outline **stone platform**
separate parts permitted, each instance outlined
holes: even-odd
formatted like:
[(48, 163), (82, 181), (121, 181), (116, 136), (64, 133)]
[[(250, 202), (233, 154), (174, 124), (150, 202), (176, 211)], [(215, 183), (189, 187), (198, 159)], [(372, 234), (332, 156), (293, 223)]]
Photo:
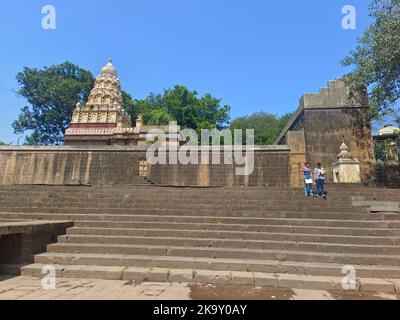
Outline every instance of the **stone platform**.
[[(105, 279), (144, 282), (202, 283), (220, 285), (241, 285), (303, 289), (342, 290), (343, 266), (352, 265), (356, 270), (356, 285), (353, 291), (399, 293), (400, 273), (400, 213), (388, 210), (400, 197), (400, 190), (376, 189), (353, 186), (329, 187), (329, 199), (305, 198), (300, 188), (177, 188), (148, 186), (88, 187), (69, 186), (0, 186), (0, 219), (9, 221), (40, 220), (71, 220), (75, 224), (54, 244), (48, 245), (47, 252), (35, 256), (35, 263), (22, 269), (23, 276), (41, 276), (42, 265), (53, 264), (59, 278)], [(378, 210), (376, 204), (382, 205), (386, 210)]]

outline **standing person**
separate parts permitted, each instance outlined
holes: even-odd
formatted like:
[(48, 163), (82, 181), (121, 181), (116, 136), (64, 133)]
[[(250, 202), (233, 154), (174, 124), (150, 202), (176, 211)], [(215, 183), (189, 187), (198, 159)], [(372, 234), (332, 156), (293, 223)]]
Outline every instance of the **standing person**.
[(313, 196), (313, 183), (312, 174), (310, 166), (309, 162), (305, 163), (302, 169), (301, 169), (304, 175), (304, 192), (305, 196)]
[(318, 163), (316, 168), (314, 170), (314, 175), (316, 183), (316, 194), (320, 197), (324, 197), (326, 200), (326, 195), (324, 191), (324, 187), (325, 177), (326, 172), (322, 166), (322, 164), (320, 163)]

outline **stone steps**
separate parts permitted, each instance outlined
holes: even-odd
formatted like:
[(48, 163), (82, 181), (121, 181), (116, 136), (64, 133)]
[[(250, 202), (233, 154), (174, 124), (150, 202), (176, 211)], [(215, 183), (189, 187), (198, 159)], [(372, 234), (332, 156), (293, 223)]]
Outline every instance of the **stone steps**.
[(110, 208), (106, 209), (100, 208), (81, 208), (67, 207), (63, 208), (53, 207), (21, 207), (1, 207), (2, 212), (15, 213), (42, 213), (65, 214), (89, 214), (102, 215), (106, 214), (125, 215), (152, 215), (157, 216), (161, 215), (172, 216), (187, 216), (188, 214), (196, 216), (205, 216), (226, 217), (224, 216), (237, 217), (268, 218), (301, 218), (310, 219), (349, 220), (400, 220), (400, 215), (388, 213), (380, 214), (370, 214), (366, 212), (360, 213), (342, 213), (332, 212), (318, 211), (314, 212), (289, 210), (291, 211), (282, 211), (278, 208), (259, 211), (237, 210), (224, 211), (218, 210), (205, 210), (201, 211), (189, 210), (178, 210), (156, 209), (151, 208), (140, 210), (133, 208)]
[[(171, 197), (176, 200), (183, 199), (193, 199), (197, 198), (212, 199), (219, 199), (223, 200), (235, 196), (239, 196), (243, 200), (263, 200), (267, 199), (274, 200), (281, 200), (288, 197), (294, 200), (300, 200), (305, 198), (302, 190), (287, 191), (283, 190), (279, 191), (272, 191), (268, 189), (263, 189), (263, 192), (252, 191), (241, 192), (240, 189), (235, 189), (231, 192), (224, 192), (218, 189), (209, 190), (205, 193), (200, 190), (195, 192), (187, 189), (175, 189), (171, 191), (151, 186), (152, 187), (143, 187), (143, 190), (128, 187), (124, 190), (120, 192), (113, 189), (97, 192), (94, 190), (83, 189), (77, 192), (69, 191), (62, 191), (54, 190), (50, 192), (46, 191), (34, 192), (29, 190), (3, 191), (0, 190), (0, 197), (5, 198), (17, 196), (22, 197), (27, 196), (32, 197), (57, 198), (98, 199), (102, 198), (107, 199), (124, 199), (135, 198), (136, 195), (145, 200), (150, 199), (149, 193), (156, 193), (162, 189), (162, 196)], [(330, 192), (326, 201), (350, 201), (356, 197), (360, 199), (364, 197), (369, 200), (387, 201), (394, 198), (399, 195), (398, 189), (394, 192), (390, 193), (374, 193)]]
[[(301, 189), (244, 189), (234, 188), (229, 191), (222, 189), (163, 188), (153, 187), (126, 187), (119, 190), (116, 188), (105, 188), (99, 191), (92, 187), (88, 187), (82, 188), (76, 187), (63, 190), (54, 185), (51, 191), (46, 190), (42, 191), (32, 191), (38, 186), (31, 186), (24, 188), (21, 187), (14, 190), (5, 188), (0, 186), (0, 198), (19, 197), (43, 198), (80, 199), (115, 199), (119, 200), (128, 199), (135, 199), (152, 200), (151, 194), (162, 190), (161, 197), (165, 196), (172, 200), (182, 200), (197, 199), (214, 200), (219, 199), (223, 201), (229, 198), (233, 200), (238, 199), (245, 201), (270, 199), (271, 200), (281, 200), (288, 199), (300, 201), (305, 199)], [(399, 190), (379, 189), (370, 189), (373, 191), (363, 191), (365, 192), (345, 190), (341, 191), (337, 190), (331, 191), (327, 201), (338, 202), (352, 201), (352, 196), (363, 197), (373, 200), (389, 201), (399, 196)]]
[(33, 203), (29, 206), (26, 204), (16, 202), (12, 204), (6, 203), (1, 206), (3, 211), (19, 209), (23, 210), (27, 208), (37, 209), (41, 209), (45, 212), (49, 212), (55, 208), (59, 210), (75, 210), (75, 212), (80, 212), (84, 210), (102, 210), (103, 212), (107, 210), (125, 210), (131, 212), (155, 212), (159, 211), (175, 213), (177, 214), (191, 212), (213, 212), (228, 213), (232, 211), (241, 212), (279, 212), (306, 211), (312, 213), (317, 212), (336, 213), (339, 211), (342, 213), (369, 213), (365, 208), (357, 208), (355, 209), (350, 207), (346, 208), (318, 207), (311, 207), (301, 208), (294, 206), (277, 206), (273, 207), (265, 206), (222, 206), (218, 205), (214, 206), (203, 206), (205, 207), (194, 206), (190, 209), (190, 205), (172, 207), (174, 206), (162, 206), (162, 204), (153, 204), (151, 211), (148, 206), (142, 206), (126, 205), (121, 203), (117, 205), (113, 204), (105, 205), (94, 204), (90, 206), (88, 205), (78, 205), (74, 203), (67, 204), (60, 204), (42, 203), (44, 204)]
[[(68, 266), (57, 265), (56, 276), (64, 278), (87, 278), (115, 280), (125, 280), (139, 282), (147, 281), (156, 282), (181, 282), (190, 283), (194, 282), (216, 284), (236, 284), (288, 288), (316, 289), (325, 290), (342, 290), (342, 277), (335, 277), (307, 276), (296, 274), (263, 273), (255, 272), (219, 271), (184, 269), (125, 267), (85, 266), (78, 265)], [(384, 280), (373, 278), (359, 278), (355, 286), (355, 291), (373, 292), (394, 293), (398, 287), (397, 279), (392, 279)], [(27, 276), (42, 276), (42, 264), (35, 264), (23, 268), (23, 274)]]
[[(212, 259), (197, 257), (187, 257), (143, 255), (98, 254), (82, 253), (62, 253), (48, 252), (35, 256), (35, 263), (47, 265), (82, 265), (139, 267), (156, 268), (195, 269), (206, 269), (216, 271), (225, 271), (265, 272), (267, 269), (269, 273), (283, 273), (322, 276), (343, 276), (342, 271), (344, 264), (303, 262), (293, 261), (263, 260), (251, 259), (244, 260), (232, 259)], [(371, 278), (375, 277), (388, 278), (400, 278), (400, 266), (382, 266), (354, 265), (357, 277)]]
[(138, 236), (96, 235), (69, 235), (58, 236), (58, 243), (71, 243), (75, 244), (79, 243), (86, 244), (107, 244), (138, 245), (174, 246), (185, 247), (210, 248), (217, 248), (265, 250), (288, 250), (311, 251), (342, 253), (362, 253), (375, 254), (396, 255), (400, 255), (400, 246), (396, 245), (346, 244), (316, 242), (273, 240), (255, 240), (233, 239), (196, 238), (195, 236), (189, 238), (173, 237)]
[(13, 219), (22, 219), (29, 220), (33, 219), (42, 220), (58, 220), (91, 221), (100, 221), (104, 222), (109, 221), (113, 222), (124, 221), (149, 222), (189, 223), (240, 224), (275, 225), (310, 226), (340, 227), (361, 228), (400, 228), (400, 221), (367, 220), (363, 221), (357, 220), (338, 220), (316, 219), (276, 218), (255, 218), (220, 216), (222, 217), (206, 216), (202, 217), (198, 216), (175, 216), (153, 215), (135, 215), (101, 214), (97, 215), (89, 214), (63, 214), (41, 213), (0, 213), (0, 218)]
[[(140, 195), (132, 195), (125, 197), (118, 197), (110, 198), (104, 197), (88, 198), (76, 196), (42, 196), (21, 194), (21, 195), (0, 196), (0, 202), (5, 204), (26, 203), (30, 203), (43, 204), (47, 203), (64, 205), (70, 203), (76, 205), (80, 205), (84, 204), (89, 205), (94, 204), (96, 200), (103, 201), (98, 204), (110, 204), (115, 205), (120, 204), (128, 206), (146, 206), (150, 204), (158, 205), (163, 204), (170, 206), (174, 205), (184, 207), (188, 206), (188, 201), (199, 200), (201, 201), (192, 204), (195, 206), (201, 207), (222, 206), (249, 206), (253, 207), (260, 206), (274, 207), (279, 206), (300, 207), (314, 207), (353, 208), (353, 202), (356, 202), (361, 204), (366, 201), (351, 201), (350, 199), (343, 199), (337, 200), (329, 198), (326, 200), (314, 197), (305, 197), (295, 198), (287, 197), (275, 198), (271, 195), (254, 199), (248, 199), (240, 198), (240, 195), (231, 195), (232, 199), (228, 197), (221, 199), (217, 197), (195, 197), (175, 198), (172, 196), (163, 195), (152, 198), (146, 195), (147, 198), (140, 198)], [(174, 203), (165, 203), (166, 199)]]
[(245, 202), (241, 201), (224, 203), (217, 201), (214, 202), (202, 199), (197, 199), (196, 201), (209, 203), (200, 204), (192, 203), (195, 200), (174, 201), (170, 199), (156, 199), (147, 202), (136, 200), (112, 200), (108, 201), (103, 199), (93, 200), (83, 199), (78, 201), (75, 199), (68, 201), (61, 201), (57, 199), (35, 198), (37, 199), (24, 199), (0, 200), (0, 203), (3, 210), (18, 208), (24, 209), (30, 207), (43, 209), (44, 212), (55, 208), (60, 209), (89, 210), (93, 209), (98, 210), (133, 210), (140, 211), (144, 210), (151, 211), (159, 210), (180, 212), (189, 210), (196, 211), (214, 211), (229, 212), (233, 210), (238, 211), (277, 211), (281, 212), (294, 211), (312, 212), (351, 213), (370, 213), (370, 206), (355, 206), (352, 204), (325, 202), (320, 199), (310, 199), (298, 201), (289, 201), (285, 200), (277, 201), (259, 201)]
[(231, 224), (218, 224), (168, 223), (164, 222), (160, 223), (148, 222), (141, 222), (121, 221), (117, 222), (109, 221), (75, 221), (74, 226), (79, 228), (108, 229), (129, 229), (133, 230), (138, 229), (165, 229), (175, 231), (179, 230), (192, 231), (227, 231), (266, 233), (264, 232), (287, 233), (317, 234), (336, 235), (365, 236), (400, 236), (400, 229), (372, 228), (374, 229), (358, 228), (332, 227), (306, 226), (276, 225), (253, 225)]
[(188, 256), (192, 257), (217, 258), (242, 259), (263, 259), (267, 260), (313, 262), (334, 263), (352, 264), (381, 265), (397, 266), (400, 265), (400, 256), (379, 254), (334, 253), (330, 252), (296, 251), (297, 250), (248, 249), (214, 248), (169, 246), (153, 245), (104, 244), (94, 243), (56, 243), (48, 246), (47, 252), (68, 253), (86, 253), (109, 254), (144, 255), (162, 255), (183, 257)]
[[(64, 189), (58, 186), (17, 186), (17, 188), (13, 188), (5, 186), (0, 186), (0, 198), (5, 200), (16, 197), (19, 199), (39, 199), (41, 198), (49, 200), (55, 199), (61, 201), (96, 199), (109, 200), (133, 200), (138, 199), (144, 202), (150, 202), (159, 199), (167, 199), (177, 201), (195, 200), (200, 199), (210, 201), (219, 201), (223, 202), (232, 201), (278, 201), (287, 200), (304, 202), (303, 190), (299, 188), (279, 189), (269, 188), (251, 188), (247, 189), (241, 188), (220, 188), (204, 189), (182, 188), (163, 188), (151, 186), (150, 187), (144, 186), (141, 187), (135, 186), (99, 188), (93, 187), (79, 187), (75, 186)], [(363, 189), (345, 190), (335, 189), (330, 192), (326, 202), (331, 203), (350, 203), (355, 196), (362, 200), (361, 198), (366, 198), (373, 200), (389, 201), (399, 196), (400, 192), (397, 190), (383, 189)], [(307, 198), (308, 202), (312, 202), (314, 199)], [(157, 198), (151, 195), (157, 193)]]
[(355, 265), (358, 279), (357, 290), (394, 292), (400, 280), (400, 215), (395, 213), (370, 213), (368, 201), (396, 201), (400, 196), (399, 190), (370, 189), (354, 186), (340, 188), (330, 187), (328, 200), (304, 197), (302, 189), (263, 188), (177, 188), (150, 186), (79, 187), (42, 186), (0, 186), (0, 219), (47, 220), (72, 220), (75, 226), (68, 229), (67, 234), (58, 237), (58, 242), (48, 245), (46, 253), (35, 256), (35, 264), (23, 268), (23, 275), (37, 274), (41, 277), (41, 265), (54, 264), (58, 273), (65, 277), (162, 281), (175, 281), (217, 283), (250, 284), (300, 288), (305, 287), (342, 290), (343, 266)]
[(90, 235), (113, 236), (118, 235), (123, 236), (170, 237), (212, 239), (245, 240), (276, 241), (283, 240), (299, 242), (319, 242), (345, 244), (385, 245), (399, 245), (399, 237), (377, 236), (332, 235), (320, 234), (287, 233), (271, 232), (241, 232), (233, 231), (185, 230), (161, 229), (138, 229), (88, 228), (83, 228), (75, 227), (67, 230), (67, 235)]

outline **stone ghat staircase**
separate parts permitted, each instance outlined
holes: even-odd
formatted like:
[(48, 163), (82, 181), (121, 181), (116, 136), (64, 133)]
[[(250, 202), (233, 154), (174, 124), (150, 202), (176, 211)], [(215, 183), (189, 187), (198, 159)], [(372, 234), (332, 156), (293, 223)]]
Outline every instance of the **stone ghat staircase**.
[(353, 186), (330, 187), (328, 199), (305, 198), (301, 189), (262, 189), (222, 188), (218, 189), (168, 188), (149, 186), (76, 187), (56, 186), (0, 186), (0, 220), (7, 221), (36, 220), (69, 220), (74, 222), (74, 227), (68, 229), (66, 235), (58, 237), (58, 242), (47, 246), (47, 252), (34, 257), (34, 264), (22, 268), (22, 275), (42, 276), (42, 265), (52, 264), (56, 266), (58, 277), (120, 279), (139, 281), (198, 282), (220, 284), (245, 284), (249, 285), (342, 290), (343, 266), (352, 265), (356, 268), (357, 283), (354, 290), (390, 292), (400, 291), (400, 214), (395, 212), (383, 212), (371, 213), (367, 201), (382, 203), (400, 201), (400, 190), (372, 189)]

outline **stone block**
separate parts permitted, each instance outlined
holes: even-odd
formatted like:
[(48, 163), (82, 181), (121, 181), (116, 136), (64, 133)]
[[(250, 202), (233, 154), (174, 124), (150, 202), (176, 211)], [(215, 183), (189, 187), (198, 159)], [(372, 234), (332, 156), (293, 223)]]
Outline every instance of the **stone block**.
[(255, 272), (253, 273), (255, 285), (261, 287), (278, 287), (279, 285), (279, 276), (276, 274), (272, 274)]
[(122, 279), (125, 280), (131, 281), (132, 280), (136, 282), (136, 283), (140, 283), (146, 280), (147, 280), (150, 270), (151, 269), (147, 268), (129, 267), (122, 272)]
[(171, 282), (184, 283), (189, 283), (193, 282), (196, 276), (196, 270), (188, 269), (171, 269), (169, 273), (169, 278), (167, 279)]
[(360, 285), (360, 290), (364, 292), (372, 292), (391, 293), (395, 293), (395, 285), (392, 283), (388, 281), (381, 279), (372, 279), (374, 278), (362, 279), (363, 278), (359, 279)]

